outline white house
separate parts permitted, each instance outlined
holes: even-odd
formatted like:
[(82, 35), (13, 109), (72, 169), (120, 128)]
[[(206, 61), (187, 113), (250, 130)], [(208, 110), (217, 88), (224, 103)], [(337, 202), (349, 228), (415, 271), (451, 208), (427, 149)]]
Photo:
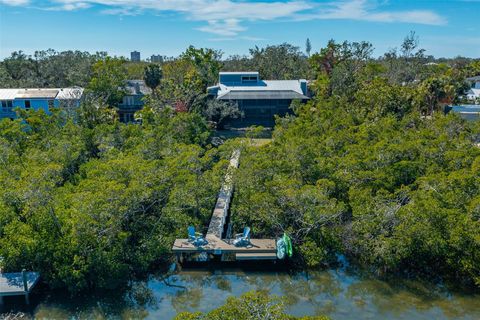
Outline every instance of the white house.
[(48, 113), (53, 107), (77, 107), (83, 94), (83, 88), (77, 87), (73, 87), (71, 88), (52, 88), (4, 89), (0, 89), (0, 119), (5, 118), (13, 119), (16, 117), (15, 108), (21, 108), (27, 110), (38, 110), (42, 109)]
[(476, 76), (476, 77), (467, 78), (467, 81), (471, 82), (472, 84), (471, 88), (467, 91), (466, 95), (467, 99), (475, 103), (479, 104), (480, 102), (480, 76)]

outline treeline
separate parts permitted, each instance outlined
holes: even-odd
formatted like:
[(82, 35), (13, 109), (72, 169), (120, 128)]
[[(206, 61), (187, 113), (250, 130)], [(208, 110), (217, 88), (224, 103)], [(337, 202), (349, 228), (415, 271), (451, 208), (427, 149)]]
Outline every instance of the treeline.
[(0, 88), (30, 88), (57, 87), (86, 86), (92, 77), (92, 67), (95, 62), (106, 58), (107, 54), (105, 52), (93, 54), (87, 52), (75, 51), (71, 51), (57, 52), (52, 49), (42, 51), (37, 51), (32, 55), (28, 55), (21, 51), (15, 52), (0, 62)]
[(353, 100), (353, 95), (363, 88), (368, 91), (367, 85), (394, 86), (399, 89), (394, 93), (402, 99), (407, 99), (419, 92), (424, 102), (415, 104), (415, 108), (425, 114), (441, 110), (447, 104), (463, 102), (463, 95), (470, 85), (465, 78), (480, 74), (480, 60), (459, 57), (450, 59), (436, 59), (425, 54), (425, 50), (420, 48), (418, 37), (412, 32), (404, 40), (398, 49), (393, 49), (378, 58), (373, 57), (373, 45), (368, 42), (341, 42), (329, 41), (325, 47), (312, 52), (307, 42), (306, 53), (300, 48), (287, 43), (251, 48), (248, 56), (232, 56), (224, 58), (222, 52), (217, 50), (189, 47), (180, 55), (158, 64), (145, 62), (134, 63), (120, 57), (110, 57), (104, 52), (93, 54), (77, 51), (57, 52), (51, 49), (37, 52), (32, 56), (17, 51), (0, 62), (0, 87), (52, 87), (81, 86), (87, 88), (87, 93), (115, 108), (121, 101), (124, 93), (122, 89), (127, 79), (144, 79), (153, 91), (150, 103), (160, 108), (169, 106), (181, 111), (195, 111), (221, 127), (225, 118), (242, 116), (232, 104), (206, 100), (206, 87), (217, 83), (219, 71), (259, 71), (262, 79), (310, 79), (314, 94), (329, 94)]
[[(305, 49), (286, 43), (251, 48), (248, 55), (225, 56), (221, 50), (187, 48), (185, 52), (176, 57), (169, 58), (160, 63), (140, 62), (131, 62), (122, 57), (109, 57), (120, 62), (124, 67), (125, 77), (129, 79), (143, 79), (146, 66), (154, 64), (170, 69), (181, 70), (186, 67), (179, 62), (190, 56), (196, 64), (207, 56), (212, 64), (201, 74), (208, 85), (213, 85), (218, 78), (209, 74), (215, 71), (259, 71), (263, 79), (305, 79), (314, 80), (317, 74), (316, 69), (323, 67), (329, 72), (334, 70), (332, 65), (348, 58), (369, 63), (372, 72), (376, 72), (389, 80), (389, 82), (398, 84), (422, 81), (433, 75), (446, 72), (454, 78), (459, 71), (461, 77), (471, 75), (478, 71), (479, 59), (461, 57), (449, 58), (437, 58), (426, 54), (425, 50), (420, 48), (418, 36), (413, 32), (406, 36), (398, 48), (394, 48), (379, 57), (373, 57), (373, 44), (366, 42), (337, 42), (331, 39), (325, 47), (313, 52), (308, 38)], [(78, 51), (68, 51), (58, 52), (52, 49), (37, 51), (31, 56), (21, 51), (15, 52), (0, 62), (0, 82), (3, 87), (44, 87), (87, 86), (94, 76), (95, 64), (108, 58), (107, 52), (98, 52), (94, 54)], [(337, 78), (345, 71), (356, 71), (354, 66), (353, 69), (334, 69)]]

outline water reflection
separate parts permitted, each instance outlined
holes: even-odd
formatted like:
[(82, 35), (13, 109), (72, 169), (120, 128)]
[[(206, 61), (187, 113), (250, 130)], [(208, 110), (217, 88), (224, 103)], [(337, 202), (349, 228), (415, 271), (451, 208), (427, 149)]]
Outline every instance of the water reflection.
[[(127, 292), (71, 299), (59, 294), (38, 295), (33, 307), (27, 312), (39, 319), (63, 319), (67, 318), (86, 319), (103, 319), (108, 318), (131, 319), (171, 319), (177, 313), (183, 311), (208, 311), (223, 304), (228, 296), (241, 294), (253, 290), (265, 290), (272, 294), (284, 296), (288, 312), (295, 315), (308, 315), (325, 314), (335, 319), (480, 319), (480, 296), (453, 294), (440, 287), (418, 281), (400, 280), (387, 282), (372, 278), (365, 277), (340, 269), (310, 273), (300, 273), (292, 275), (284, 272), (247, 272), (240, 270), (225, 270), (213, 272), (206, 270), (184, 271), (166, 278), (161, 276), (153, 277), (148, 281), (133, 283)], [(15, 311), (24, 311), (21, 300), (8, 301), (0, 312)]]

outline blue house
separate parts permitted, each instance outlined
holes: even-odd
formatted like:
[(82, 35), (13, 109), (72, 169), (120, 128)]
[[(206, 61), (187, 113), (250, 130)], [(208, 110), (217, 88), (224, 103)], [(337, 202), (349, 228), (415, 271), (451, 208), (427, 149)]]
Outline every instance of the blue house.
[(243, 113), (245, 117), (237, 119), (231, 119), (228, 124), (233, 127), (247, 127), (253, 125), (261, 125), (265, 127), (273, 127), (275, 123), (275, 115), (284, 116), (290, 112), (290, 106), (293, 100), (305, 101), (309, 99), (306, 80), (261, 80), (258, 72), (220, 72), (218, 84), (208, 88), (208, 92), (209, 96), (218, 100), (235, 102)]
[(39, 110), (41, 109), (48, 113), (53, 108), (73, 108), (78, 107), (81, 98), (83, 94), (83, 88), (75, 87), (71, 88), (40, 88), (18, 89), (0, 89), (0, 119), (4, 118), (8, 118), (12, 119), (16, 118), (15, 108), (19, 108), (27, 110)]

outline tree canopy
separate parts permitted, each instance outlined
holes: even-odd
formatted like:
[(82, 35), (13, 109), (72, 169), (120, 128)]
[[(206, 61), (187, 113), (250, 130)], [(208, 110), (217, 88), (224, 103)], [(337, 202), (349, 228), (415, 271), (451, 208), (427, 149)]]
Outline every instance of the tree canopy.
[(253, 291), (243, 294), (240, 298), (232, 297), (228, 297), (226, 303), (222, 306), (207, 313), (195, 312), (197, 313), (184, 312), (177, 315), (174, 320), (256, 320), (260, 319), (267, 320), (329, 320), (324, 316), (297, 317), (285, 314), (285, 307), (281, 298), (274, 296), (268, 296), (266, 292), (260, 291)]

